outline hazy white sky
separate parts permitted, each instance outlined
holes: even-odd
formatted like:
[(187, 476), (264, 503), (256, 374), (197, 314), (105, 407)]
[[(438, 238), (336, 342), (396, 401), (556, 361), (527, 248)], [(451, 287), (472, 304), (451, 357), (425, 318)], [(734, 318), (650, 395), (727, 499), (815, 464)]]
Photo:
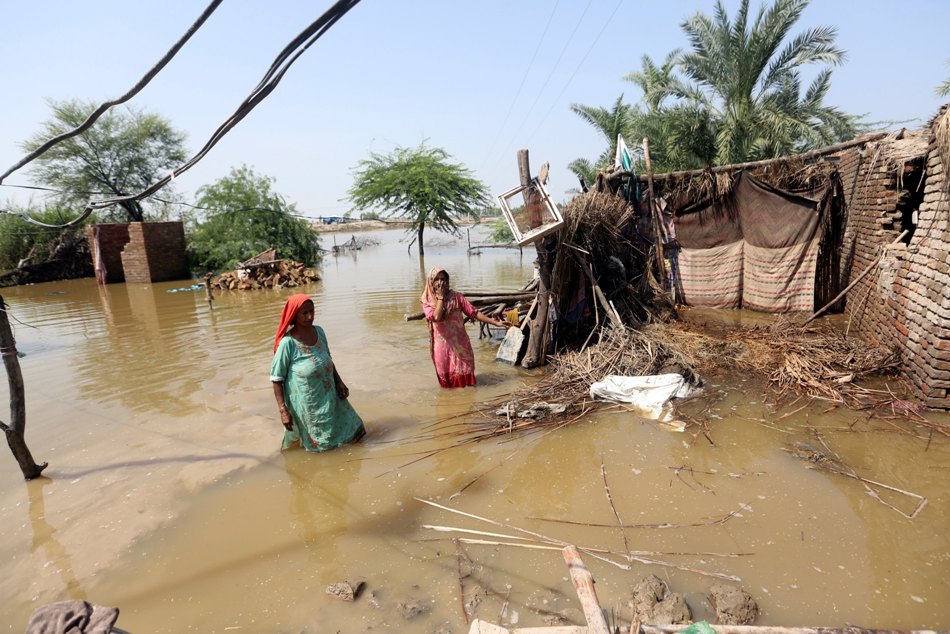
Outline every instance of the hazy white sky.
[[(575, 157), (595, 158), (605, 147), (597, 133), (569, 110), (571, 102), (608, 107), (622, 92), (630, 103), (639, 99), (639, 91), (622, 76), (639, 68), (643, 53), (660, 60), (673, 48), (687, 46), (679, 23), (697, 10), (712, 14), (713, 1), (555, 0), (363, 0), (295, 63), (276, 90), (218, 144), (200, 164), (176, 180), (175, 187), (186, 196), (243, 163), (276, 179), (276, 189), (308, 216), (341, 214), (351, 208), (345, 199), (356, 163), (371, 152), (387, 153), (397, 146), (415, 146), (423, 141), (446, 150), (498, 194), (517, 184), (516, 149), (528, 147), (534, 172), (544, 160), (552, 163), (550, 188), (557, 201), (578, 184), (566, 167)], [(84, 3), (67, 0), (3, 0), (0, 29), (3, 93), (0, 122), (0, 171), (23, 157), (19, 145), (50, 115), (45, 99), (102, 101), (125, 93), (204, 10), (204, 0), (92, 0)], [(870, 121), (908, 121), (906, 127), (921, 127), (941, 105), (933, 89), (950, 74), (949, 2), (944, 0), (864, 1), (812, 0), (798, 28), (835, 25), (849, 60), (835, 70), (829, 103), (851, 113), (866, 113)], [(332, 4), (327, 0), (227, 0), (155, 80), (131, 104), (163, 115), (187, 135), (189, 151), (196, 151), (257, 83), (282, 47)], [(0, 186), (0, 200), (24, 200), (24, 191)], [(5, 184), (32, 184), (28, 169), (10, 175)], [(726, 0), (731, 15), (739, 2)]]

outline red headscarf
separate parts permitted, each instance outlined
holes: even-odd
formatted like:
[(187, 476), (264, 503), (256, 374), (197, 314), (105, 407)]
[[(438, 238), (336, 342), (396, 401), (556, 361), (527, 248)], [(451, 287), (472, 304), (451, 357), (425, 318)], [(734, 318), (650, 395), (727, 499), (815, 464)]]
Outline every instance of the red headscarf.
[(275, 335), (274, 346), (275, 353), (282, 338), (286, 335), (287, 331), (293, 323), (295, 316), (303, 305), (308, 301), (312, 302), (312, 298), (305, 294), (296, 294), (289, 297), (283, 307), (280, 320), (280, 324)]

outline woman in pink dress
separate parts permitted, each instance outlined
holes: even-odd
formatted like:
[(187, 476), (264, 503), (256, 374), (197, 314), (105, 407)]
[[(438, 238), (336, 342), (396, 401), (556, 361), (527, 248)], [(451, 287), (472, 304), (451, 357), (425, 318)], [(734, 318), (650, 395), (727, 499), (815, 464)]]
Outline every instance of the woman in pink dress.
[(470, 340), (464, 326), (464, 317), (500, 327), (507, 326), (506, 322), (482, 315), (463, 295), (450, 289), (448, 273), (443, 269), (433, 267), (428, 276), (425, 290), (420, 298), (424, 311), (430, 334), (430, 351), (440, 385), (447, 388), (472, 386), (476, 383), (474, 371), (474, 356)]

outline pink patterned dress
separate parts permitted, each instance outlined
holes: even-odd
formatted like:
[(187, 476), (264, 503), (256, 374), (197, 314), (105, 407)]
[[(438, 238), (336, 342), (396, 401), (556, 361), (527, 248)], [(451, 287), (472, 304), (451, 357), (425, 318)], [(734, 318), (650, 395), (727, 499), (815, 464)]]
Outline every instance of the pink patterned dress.
[(430, 331), (430, 351), (440, 385), (446, 388), (472, 386), (476, 384), (474, 369), (474, 355), (470, 340), (464, 326), (463, 316), (474, 320), (477, 309), (462, 295), (452, 290), (441, 321), (434, 321), (435, 306), (427, 301), (422, 302), (425, 315)]

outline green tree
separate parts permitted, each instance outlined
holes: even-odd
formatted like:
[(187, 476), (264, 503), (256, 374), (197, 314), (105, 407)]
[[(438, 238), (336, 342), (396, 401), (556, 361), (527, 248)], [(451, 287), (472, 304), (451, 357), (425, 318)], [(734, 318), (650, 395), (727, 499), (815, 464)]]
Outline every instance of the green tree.
[(74, 215), (54, 206), (39, 208), (19, 206), (12, 202), (7, 202), (4, 206), (6, 213), (0, 214), (0, 270), (7, 270), (17, 268), (19, 264), (34, 264), (46, 261), (53, 253), (56, 247), (64, 239), (64, 233), (72, 233), (83, 232), (88, 220), (78, 226), (65, 229), (43, 227), (25, 222), (19, 215), (25, 213), (35, 219), (47, 224), (60, 224), (71, 220)]
[[(622, 95), (610, 110), (575, 104), (571, 106), (572, 110), (599, 131), (608, 143), (603, 153), (594, 161), (581, 157), (569, 163), (568, 168), (589, 185), (593, 183), (599, 170), (613, 165), (616, 148), (617, 133), (621, 133), (630, 147), (638, 145), (643, 137), (649, 137), (653, 170), (660, 172), (704, 167), (712, 163), (715, 157), (715, 129), (708, 111), (690, 104), (678, 104), (670, 106), (646, 103), (631, 105), (621, 104)], [(638, 165), (636, 169), (643, 171), (643, 165)]]
[(232, 168), (228, 175), (198, 189), (196, 203), (203, 211), (203, 217), (189, 233), (188, 250), (193, 270), (218, 271), (233, 268), (235, 264), (272, 247), (277, 249), (278, 256), (311, 265), (320, 261), (318, 234), (309, 221), (295, 217), (296, 207), (272, 190), (273, 178), (258, 175), (249, 167), (243, 165), (239, 168)]
[[(789, 39), (790, 33), (808, 4), (808, 0), (774, 0), (770, 6), (762, 5), (750, 24), (749, 0), (742, 0), (733, 22), (719, 0), (712, 18), (700, 12), (685, 20), (682, 27), (690, 43), (690, 49), (676, 56), (675, 66), (686, 76), (682, 80), (668, 67), (665, 79), (662, 72), (651, 75), (647, 67), (626, 77), (646, 88), (645, 101), (659, 109), (670, 99), (676, 104), (707, 111), (716, 135), (716, 163), (726, 164), (773, 157), (826, 145), (852, 137), (855, 132), (855, 118), (823, 103), (831, 83), (831, 66), (842, 62), (846, 54), (835, 46), (836, 29), (832, 27), (811, 28)], [(803, 94), (799, 71), (804, 65), (825, 64)]]
[(411, 223), (408, 231), (417, 235), (419, 256), (424, 255), (423, 235), (426, 226), (457, 235), (459, 231), (457, 221), (463, 218), (478, 219), (480, 210), (490, 202), (487, 188), (462, 165), (449, 162), (450, 157), (443, 149), (427, 147), (424, 142), (417, 148), (397, 148), (388, 155), (372, 154), (370, 158), (359, 162), (354, 171), (354, 183), (349, 192), (351, 201), (360, 210), (377, 207), (385, 214), (407, 218)]
[[(159, 115), (127, 108), (108, 111), (88, 130), (53, 147), (34, 161), (33, 175), (41, 182), (50, 187), (63, 191), (58, 201), (61, 206), (82, 208), (90, 198), (105, 195), (109, 197), (138, 193), (186, 160), (185, 135), (172, 128), (171, 124)], [(49, 139), (79, 126), (95, 109), (97, 105), (79, 100), (50, 102), (52, 117), (43, 124), (39, 132), (21, 145), (25, 151), (31, 152)], [(120, 204), (120, 210), (102, 217), (109, 220), (142, 221), (161, 212), (161, 202), (144, 203), (130, 200)]]
[[(626, 135), (630, 132), (633, 114), (633, 106), (623, 103), (623, 94), (621, 94), (610, 109), (579, 104), (571, 104), (570, 109), (582, 119), (596, 129), (607, 143), (607, 147), (594, 164), (587, 164), (597, 167), (603, 167), (613, 163), (616, 150), (618, 134)], [(579, 165), (584, 167), (583, 162)]]
[(504, 217), (491, 222), (488, 226), (491, 230), (489, 235), (489, 239), (492, 243), (499, 244), (509, 244), (514, 242), (514, 235), (508, 223)]

